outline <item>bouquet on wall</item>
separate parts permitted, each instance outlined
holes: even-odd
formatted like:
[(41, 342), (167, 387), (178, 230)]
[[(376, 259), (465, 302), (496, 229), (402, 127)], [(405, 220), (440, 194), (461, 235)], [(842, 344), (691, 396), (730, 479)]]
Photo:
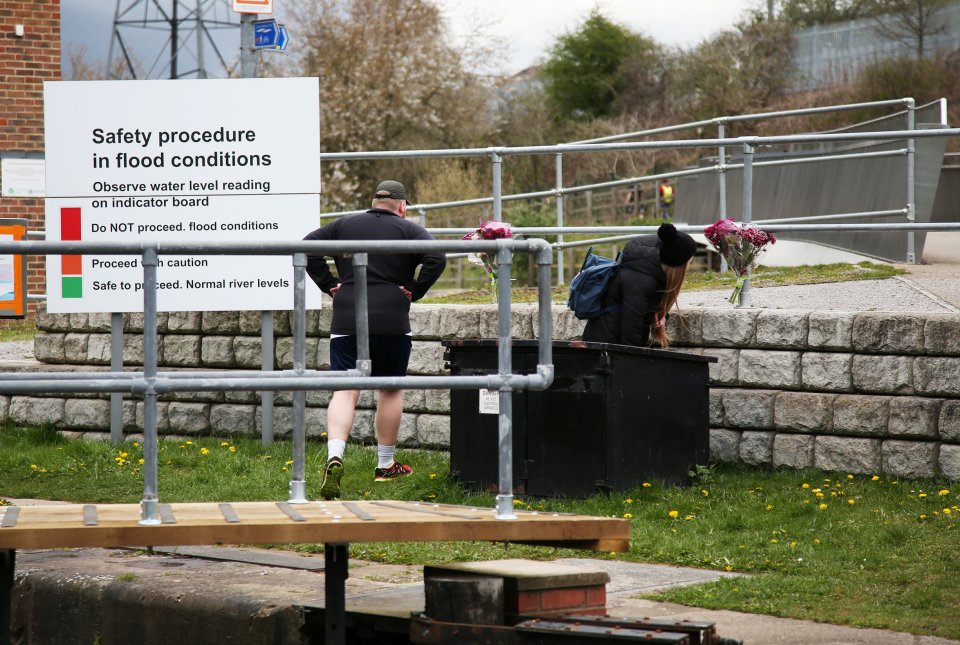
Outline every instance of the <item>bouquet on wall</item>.
[(760, 254), (768, 244), (773, 244), (777, 241), (773, 235), (762, 230), (748, 226), (741, 226), (735, 223), (731, 217), (716, 222), (704, 230), (705, 237), (724, 258), (729, 266), (737, 275), (737, 281), (733, 292), (728, 300), (732, 304), (739, 305), (741, 294), (748, 272), (755, 266)]
[[(510, 238), (514, 237), (510, 223), (492, 220), (490, 221), (482, 222), (479, 228), (463, 237), (464, 240), (492, 240)], [(489, 277), (494, 299), (496, 301), (497, 289), (498, 267), (494, 259), (487, 252), (469, 253), (468, 261), (484, 268)]]

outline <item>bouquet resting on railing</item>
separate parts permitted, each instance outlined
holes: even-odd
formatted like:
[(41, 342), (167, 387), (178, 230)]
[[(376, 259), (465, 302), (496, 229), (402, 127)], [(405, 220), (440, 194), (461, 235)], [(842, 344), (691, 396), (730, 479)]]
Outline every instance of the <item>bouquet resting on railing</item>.
[[(464, 240), (492, 240), (510, 238), (514, 236), (509, 223), (493, 220), (481, 222), (479, 228), (463, 237)], [(482, 252), (468, 254), (468, 261), (484, 268), (489, 277), (494, 300), (496, 302), (497, 292), (498, 267), (494, 259), (489, 254)]]
[(774, 235), (750, 226), (741, 226), (735, 223), (731, 217), (716, 222), (704, 230), (704, 234), (707, 239), (725, 259), (728, 266), (737, 276), (737, 281), (733, 292), (728, 300), (732, 304), (739, 305), (742, 290), (749, 271), (755, 266), (760, 254), (768, 244), (773, 244), (777, 241)]

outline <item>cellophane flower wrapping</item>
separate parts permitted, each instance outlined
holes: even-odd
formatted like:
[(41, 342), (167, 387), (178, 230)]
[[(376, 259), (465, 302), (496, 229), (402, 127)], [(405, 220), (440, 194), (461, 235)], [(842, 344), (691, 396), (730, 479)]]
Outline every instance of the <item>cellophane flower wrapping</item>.
[[(479, 228), (463, 237), (464, 240), (491, 240), (508, 238), (512, 238), (513, 234), (510, 223), (492, 220), (482, 222)], [(497, 263), (486, 253), (470, 253), (468, 256), (468, 261), (484, 268), (488, 274), (493, 285), (497, 278)]]
[(724, 258), (728, 266), (737, 276), (737, 282), (729, 300), (732, 304), (738, 304), (746, 277), (751, 269), (755, 267), (762, 251), (768, 246), (776, 242), (775, 236), (760, 229), (749, 226), (741, 226), (735, 223), (731, 217), (716, 222), (704, 230), (705, 237)]

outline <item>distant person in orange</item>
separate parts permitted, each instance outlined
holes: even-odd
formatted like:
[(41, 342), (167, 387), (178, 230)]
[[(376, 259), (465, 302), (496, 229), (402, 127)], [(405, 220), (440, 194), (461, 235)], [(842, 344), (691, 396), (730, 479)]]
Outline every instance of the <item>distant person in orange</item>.
[(660, 203), (660, 209), (662, 218), (666, 220), (671, 218), (670, 210), (672, 210), (676, 194), (676, 190), (674, 186), (670, 184), (668, 178), (663, 178), (658, 188), (658, 192)]

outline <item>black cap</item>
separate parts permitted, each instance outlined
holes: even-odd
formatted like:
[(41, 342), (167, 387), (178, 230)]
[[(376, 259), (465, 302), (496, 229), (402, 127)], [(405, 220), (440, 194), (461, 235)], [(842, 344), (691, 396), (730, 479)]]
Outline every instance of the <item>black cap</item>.
[(394, 199), (408, 201), (405, 188), (403, 184), (397, 181), (391, 180), (387, 180), (380, 182), (374, 194), (376, 199)]
[(662, 263), (669, 266), (681, 266), (687, 263), (697, 251), (697, 244), (689, 234), (678, 231), (672, 224), (664, 223), (659, 228), (657, 234), (660, 240), (660, 258)]

